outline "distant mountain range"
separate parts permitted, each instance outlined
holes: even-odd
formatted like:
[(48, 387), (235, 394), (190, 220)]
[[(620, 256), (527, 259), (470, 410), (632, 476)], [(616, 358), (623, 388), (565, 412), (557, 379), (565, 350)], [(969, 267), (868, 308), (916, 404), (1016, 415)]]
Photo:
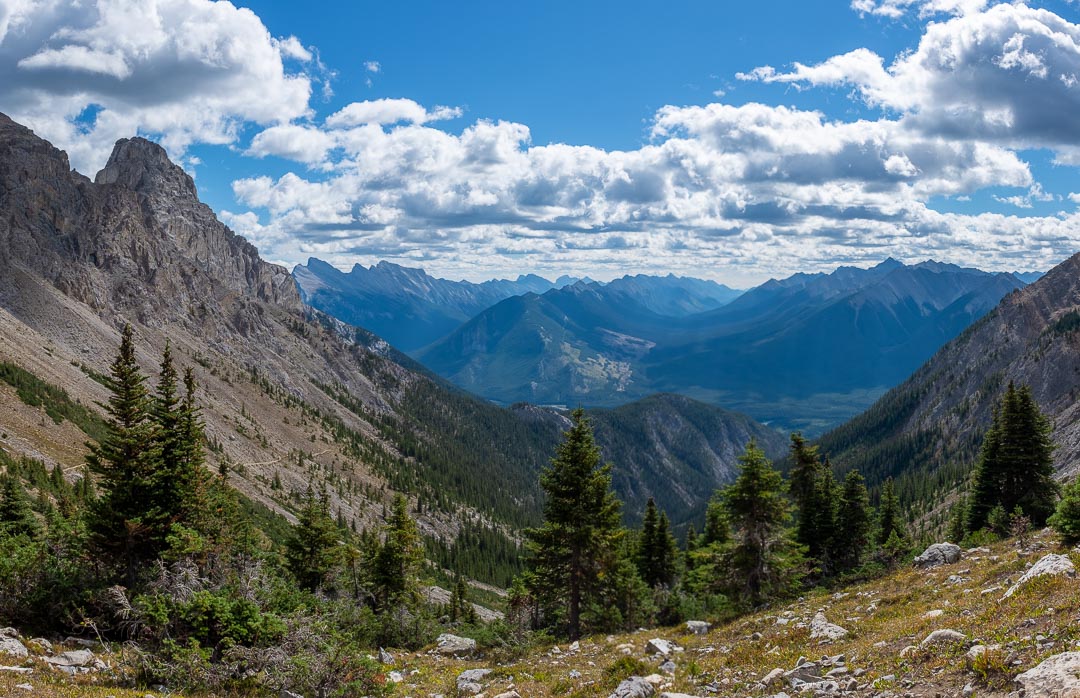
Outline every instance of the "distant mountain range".
[(606, 287), (606, 293), (623, 304), (630, 303), (660, 315), (683, 316), (718, 308), (736, 298), (740, 292), (714, 282), (668, 275), (664, 277), (641, 275), (624, 277), (605, 284), (563, 275), (553, 282), (533, 274), (520, 276), (515, 280), (492, 280), (480, 283), (433, 278), (422, 269), (405, 267), (383, 261), (370, 267), (355, 265), (348, 274), (316, 258), (310, 258), (307, 265), (297, 265), (292, 272), (307, 303), (344, 321), (369, 329), (402, 351), (414, 352), (448, 335), (475, 316), (505, 299), (561, 289), (577, 283), (594, 284)]
[(984, 272), (931, 261), (908, 266), (891, 258), (870, 269), (842, 267), (829, 274), (801, 274), (764, 283), (715, 309), (696, 313), (673, 313), (670, 305), (643, 302), (641, 294), (624, 290), (634, 279), (604, 285), (585, 283), (507, 299), (482, 312), (444, 338), (414, 355), (429, 368), (471, 391), (504, 403), (520, 400), (560, 404), (617, 405), (659, 391), (679, 393), (738, 410), (765, 421), (814, 433), (851, 417), (906, 376), (945, 343), (997, 304), (1004, 295), (1026, 285), (1013, 274)]

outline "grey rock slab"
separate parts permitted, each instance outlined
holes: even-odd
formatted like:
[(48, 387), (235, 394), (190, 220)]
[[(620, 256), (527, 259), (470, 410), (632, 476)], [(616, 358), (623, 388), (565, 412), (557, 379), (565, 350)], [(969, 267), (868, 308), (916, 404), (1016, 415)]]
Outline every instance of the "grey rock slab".
[(449, 633), (445, 633), (438, 636), (436, 643), (436, 652), (443, 655), (452, 655), (456, 656), (471, 655), (475, 653), (477, 648), (477, 644), (475, 640), (454, 635)]
[(966, 642), (967, 638), (964, 634), (952, 629), (940, 629), (932, 632), (920, 643), (920, 647), (949, 644), (958, 644)]
[(0, 637), (0, 655), (5, 655), (19, 659), (26, 659), (29, 655), (29, 651), (19, 640), (11, 636)]
[(1053, 575), (1064, 575), (1075, 578), (1076, 573), (1075, 568), (1070, 558), (1066, 555), (1048, 554), (1042, 558), (1026, 571), (1016, 583), (1005, 593), (1004, 598), (1010, 597), (1014, 594), (1026, 583), (1032, 579), (1042, 576)]
[(954, 564), (961, 559), (962, 552), (960, 547), (951, 543), (937, 543), (930, 546), (921, 554), (914, 559), (914, 566), (921, 568), (931, 568), (949, 564)]
[(848, 636), (848, 631), (840, 626), (827, 621), (824, 613), (818, 612), (813, 618), (810, 625), (810, 639), (817, 639), (838, 640)]
[(655, 693), (655, 688), (651, 683), (644, 678), (639, 676), (632, 676), (621, 682), (609, 698), (651, 698)]
[(89, 667), (93, 665), (96, 658), (90, 650), (84, 649), (82, 650), (74, 650), (62, 653), (53, 657), (48, 657), (43, 660), (56, 667)]
[(764, 677), (761, 679), (761, 683), (766, 687), (770, 687), (782, 683), (785, 673), (783, 669), (779, 668), (775, 668)]
[(711, 627), (710, 623), (703, 621), (695, 620), (686, 621), (686, 628), (691, 634), (702, 635), (707, 634)]
[(1080, 652), (1068, 652), (1049, 657), (1037, 666), (1017, 676), (1015, 680), (1029, 697), (1042, 696), (1049, 698), (1080, 698)]
[(652, 638), (646, 645), (645, 651), (650, 654), (658, 654), (667, 657), (675, 651), (675, 644), (665, 639), (657, 638)]

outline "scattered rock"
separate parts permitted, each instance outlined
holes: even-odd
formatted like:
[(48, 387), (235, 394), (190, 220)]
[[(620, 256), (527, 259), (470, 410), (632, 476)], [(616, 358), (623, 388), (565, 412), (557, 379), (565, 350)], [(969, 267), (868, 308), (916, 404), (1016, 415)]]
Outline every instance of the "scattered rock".
[(962, 552), (960, 547), (951, 543), (937, 543), (930, 546), (920, 555), (915, 558), (914, 565), (920, 568), (932, 568), (947, 564), (954, 564), (960, 560)]
[(1017, 676), (1015, 680), (1025, 692), (1026, 696), (1043, 696), (1059, 698), (1075, 698), (1080, 695), (1080, 652), (1067, 652), (1050, 657), (1035, 667)]
[(393, 656), (388, 652), (384, 649), (380, 647), (379, 650), (379, 662), (384, 665), (391, 666), (395, 664), (395, 660)]
[(932, 632), (920, 643), (920, 647), (949, 644), (957, 644), (965, 642), (967, 638), (964, 634), (952, 629), (940, 629)]
[(783, 669), (779, 668), (775, 668), (764, 677), (761, 681), (762, 685), (769, 688), (782, 683), (785, 673)]
[(26, 659), (29, 655), (29, 651), (19, 640), (12, 636), (2, 636), (0, 639), (0, 654), (5, 655), (19, 659)]
[(1068, 556), (1055, 554), (1048, 554), (1037, 562), (1005, 593), (1004, 598), (1011, 597), (1025, 583), (1037, 577), (1049, 575), (1065, 575), (1075, 577), (1075, 567)]
[(30, 692), (33, 691), (33, 685), (26, 683), (21, 683), (23, 684), (18, 684), (14, 687), (21, 690)]
[(922, 619), (931, 619), (939, 617), (945, 613), (942, 609), (933, 609), (922, 614)]
[(281, 689), (278, 694), (278, 698), (303, 698), (302, 696), (286, 689)]
[(676, 663), (670, 660), (668, 660), (659, 666), (660, 671), (666, 674), (673, 676), (675, 672), (676, 668)]
[(655, 694), (655, 689), (652, 683), (639, 676), (632, 676), (621, 682), (609, 698), (649, 698)]
[(460, 673), (456, 679), (456, 685), (459, 693), (467, 695), (477, 695), (483, 690), (481, 683), (485, 678), (492, 673), (492, 669), (470, 669)]
[(810, 625), (810, 639), (817, 639), (838, 640), (848, 636), (848, 631), (838, 625), (828, 622), (825, 616), (822, 612), (818, 612), (813, 618)]
[(711, 627), (710, 623), (704, 621), (694, 620), (686, 621), (686, 627), (689, 632), (696, 635), (703, 635), (707, 634)]
[(520, 694), (516, 690), (512, 690), (502, 693), (498, 694), (493, 698), (521, 698)]
[(29, 667), (5, 666), (0, 666), (0, 672), (10, 673), (25, 674), (33, 674), (33, 668)]
[(436, 641), (436, 651), (441, 655), (466, 656), (474, 654), (477, 648), (477, 644), (475, 640), (461, 637), (447, 633), (439, 635)]
[(646, 643), (645, 651), (649, 654), (658, 654), (666, 657), (670, 655), (675, 651), (675, 644), (665, 639), (653, 638)]
[(399, 671), (390, 671), (387, 675), (387, 681), (390, 683), (403, 683), (405, 678), (403, 673)]

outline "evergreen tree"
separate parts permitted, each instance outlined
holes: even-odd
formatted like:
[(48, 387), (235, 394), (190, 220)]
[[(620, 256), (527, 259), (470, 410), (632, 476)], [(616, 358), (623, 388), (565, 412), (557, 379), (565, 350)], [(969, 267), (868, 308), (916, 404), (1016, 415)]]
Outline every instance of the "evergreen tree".
[(298, 522), (286, 544), (286, 558), (289, 569), (301, 587), (309, 591), (314, 591), (326, 585), (333, 570), (340, 561), (340, 533), (329, 512), (329, 505), (325, 496), (318, 496), (308, 487), (303, 506), (298, 516)]
[(717, 490), (707, 503), (705, 526), (698, 546), (707, 546), (717, 544), (727, 544), (731, 538), (731, 527), (727, 517), (727, 512), (721, 491)]
[(400, 604), (412, 605), (419, 596), (419, 575), (424, 558), (424, 548), (415, 520), (410, 516), (407, 499), (400, 493), (395, 495), (387, 522), (384, 527), (384, 541), (376, 556), (374, 579), (377, 598), (381, 609), (385, 610)]
[(565, 630), (572, 640), (581, 635), (581, 610), (593, 592), (603, 565), (611, 560), (620, 535), (619, 517), (620, 503), (611, 490), (611, 466), (601, 463), (599, 450), (595, 443), (591, 425), (582, 408), (577, 408), (571, 415), (572, 422), (548, 467), (541, 472), (540, 483), (545, 493), (544, 520), (541, 526), (528, 532), (531, 571), (550, 611), (555, 615), (565, 611)]
[(799, 569), (803, 561), (799, 547), (790, 540), (786, 525), (790, 515), (789, 504), (785, 497), (782, 475), (774, 468), (752, 439), (740, 457), (740, 473), (735, 482), (723, 490), (723, 499), (729, 519), (735, 530), (730, 584), (745, 603), (754, 606), (787, 593), (797, 584), (801, 576)]
[(797, 542), (806, 547), (809, 557), (817, 562), (822, 572), (827, 573), (836, 536), (836, 513), (839, 497), (831, 466), (827, 460), (822, 462), (817, 447), (809, 444), (798, 432), (791, 434), (791, 457), (794, 464), (789, 476), (789, 490), (797, 510), (795, 537)]
[(651, 496), (647, 501), (642, 521), (642, 528), (638, 537), (635, 555), (635, 562), (642, 579), (652, 586), (649, 580), (655, 565), (654, 557), (656, 550), (656, 537), (658, 521), (658, 512), (654, 500)]
[(687, 527), (685, 535), (684, 546), (684, 568), (689, 571), (694, 567), (694, 559), (693, 552), (698, 548), (699, 538), (692, 522)]
[(789, 473), (789, 492), (796, 505), (800, 517), (808, 509), (816, 490), (821, 466), (818, 447), (807, 442), (800, 432), (790, 434), (792, 467)]
[(879, 546), (884, 546), (895, 533), (896, 539), (901, 542), (905, 541), (907, 537), (893, 480), (890, 476), (883, 484), (879, 509), (876, 541)]
[(967, 518), (967, 500), (966, 495), (961, 495), (953, 505), (950, 511), (949, 520), (946, 535), (950, 542), (959, 543), (963, 540), (967, 532), (966, 528)]
[(1059, 488), (1053, 477), (1054, 470), (1052, 456), (1055, 446), (1051, 437), (1052, 427), (1047, 417), (1040, 412), (1029, 386), (1016, 387), (1011, 381), (1001, 400), (995, 407), (991, 425), (984, 438), (979, 459), (974, 469), (967, 515), (967, 528), (973, 532), (987, 526), (990, 512), (999, 504), (1007, 513), (1019, 505), (1036, 526), (1042, 526), (1053, 511)]
[(653, 557), (655, 561), (655, 582), (651, 586), (657, 586), (662, 585), (670, 587), (674, 584), (677, 570), (678, 545), (671, 531), (670, 523), (666, 512), (661, 511), (658, 524), (656, 539), (656, 553)]
[(0, 493), (0, 536), (11, 537), (25, 535), (31, 538), (36, 538), (41, 532), (41, 527), (31, 508), (29, 497), (21, 483), (12, 475), (4, 476)]
[(635, 554), (635, 561), (642, 580), (650, 587), (656, 587), (662, 585), (670, 586), (674, 581), (677, 550), (677, 545), (670, 531), (670, 526), (666, 513), (659, 513), (653, 499), (649, 498), (643, 520), (642, 530), (637, 543)]
[(865, 552), (870, 545), (872, 524), (869, 497), (863, 477), (858, 470), (850, 470), (845, 477), (837, 515), (837, 562), (843, 569), (853, 569), (859, 565)]
[(134, 585), (136, 573), (140, 563), (153, 558), (160, 546), (153, 536), (154, 514), (147, 509), (154, 504), (147, 497), (153, 490), (151, 483), (154, 466), (152, 404), (135, 356), (134, 333), (131, 325), (125, 325), (118, 354), (111, 366), (107, 385), (111, 393), (106, 409), (108, 416), (106, 436), (97, 444), (91, 444), (86, 463), (99, 477), (100, 495), (91, 509), (88, 523), (94, 545), (103, 553), (121, 563), (129, 587)]

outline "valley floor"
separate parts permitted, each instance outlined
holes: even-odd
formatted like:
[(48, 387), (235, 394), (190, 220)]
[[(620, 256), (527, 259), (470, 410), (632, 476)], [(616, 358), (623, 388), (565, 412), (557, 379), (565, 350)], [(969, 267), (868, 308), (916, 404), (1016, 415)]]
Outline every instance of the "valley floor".
[[(1004, 696), (1018, 690), (1013, 678), (1051, 656), (1080, 649), (1080, 581), (1070, 576), (1043, 576), (1022, 585), (1012, 597), (1004, 598), (1005, 591), (1033, 564), (1058, 547), (1050, 531), (1037, 534), (1025, 550), (1012, 541), (967, 551), (958, 563), (925, 570), (905, 568), (880, 579), (850, 586), (837, 593), (819, 589), (795, 600), (717, 627), (700, 636), (681, 628), (657, 629), (622, 635), (589, 637), (574, 646), (565, 644), (540, 648), (516, 660), (446, 658), (433, 652), (395, 653), (395, 665), (386, 667), (388, 681), (399, 680), (391, 695), (416, 697), (470, 695), (478, 689), (489, 697), (512, 691), (523, 697), (557, 695), (607, 697), (628, 675), (651, 676), (658, 695), (663, 691), (701, 696), (772, 696), (783, 690), (798, 695), (783, 676), (765, 688), (761, 682), (771, 671), (795, 669), (802, 656), (812, 661), (832, 657), (819, 672), (832, 671), (842, 696)], [(0, 673), (0, 695), (54, 698), (73, 696), (140, 698), (155, 691), (131, 691), (62, 679), (37, 662), (32, 675)], [(838, 640), (811, 639), (810, 624), (818, 612), (849, 633)], [(946, 629), (962, 633), (964, 640), (924, 646), (923, 642), (932, 632)], [(965, 656), (975, 644), (1000, 645), (973, 668)], [(656, 637), (677, 645), (666, 659), (646, 647)], [(459, 684), (458, 676), (468, 669), (492, 670), (473, 685)], [(1066, 553), (1080, 565), (1080, 549)]]

